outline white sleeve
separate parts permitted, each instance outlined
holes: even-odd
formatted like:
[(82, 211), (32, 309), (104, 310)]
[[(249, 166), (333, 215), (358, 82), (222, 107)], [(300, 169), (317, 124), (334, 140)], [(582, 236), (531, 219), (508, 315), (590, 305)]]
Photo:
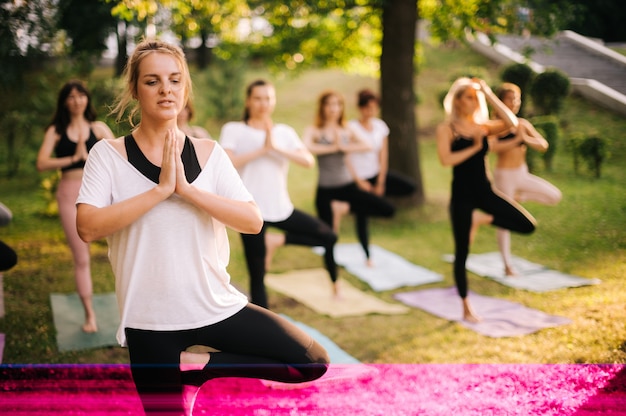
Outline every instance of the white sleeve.
[(214, 155), (216, 158), (216, 162), (214, 167), (216, 176), (216, 185), (215, 183), (216, 194), (232, 200), (247, 201), (252, 201), (253, 197), (244, 185), (239, 174), (233, 165), (232, 162), (224, 150), (218, 142), (216, 144), (212, 152), (218, 152)]
[(103, 140), (101, 140), (93, 146), (88, 155), (83, 172), (82, 182), (76, 204), (85, 203), (100, 208), (112, 204), (112, 179), (109, 167), (113, 166), (113, 162), (110, 157), (110, 152), (104, 147), (110, 145)]
[(235, 151), (237, 147), (237, 143), (241, 132), (241, 123), (237, 122), (227, 122), (222, 128), (220, 133), (219, 144), (223, 149)]

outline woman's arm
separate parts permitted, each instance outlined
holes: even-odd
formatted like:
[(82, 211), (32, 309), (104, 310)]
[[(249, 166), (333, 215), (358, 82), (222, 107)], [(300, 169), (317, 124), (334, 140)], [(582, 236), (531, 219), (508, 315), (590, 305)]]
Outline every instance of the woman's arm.
[(324, 144), (318, 143), (320, 135), (319, 129), (313, 126), (309, 126), (305, 131), (303, 135), (303, 141), (307, 149), (314, 155), (320, 155), (336, 153), (340, 151), (340, 149), (337, 141), (332, 142), (334, 143)]
[[(188, 183), (184, 170), (184, 166), (180, 157), (175, 157), (176, 186), (175, 191), (181, 198), (197, 207), (205, 212), (228, 227), (241, 233), (250, 234), (255, 234), (261, 231), (263, 223), (263, 219), (259, 209), (254, 201), (239, 201), (230, 199), (198, 188)], [(208, 152), (215, 151), (215, 142), (209, 141), (204, 141), (203, 146), (211, 147)]]
[(176, 159), (182, 164), (180, 157), (176, 157), (180, 152), (173, 131), (169, 131), (166, 137), (163, 153), (161, 171), (158, 184), (150, 190), (123, 201), (101, 208), (87, 204), (78, 204), (76, 222), (79, 236), (86, 242), (97, 240), (112, 234), (130, 225), (159, 203), (168, 198), (176, 190), (177, 180)]
[(437, 145), (437, 150), (440, 162), (444, 166), (455, 166), (463, 162), (482, 149), (482, 140), (474, 140), (473, 145), (460, 151), (451, 152), (450, 144), (453, 138), (453, 132), (448, 122), (439, 124), (436, 131)]
[(70, 166), (78, 161), (79, 157), (73, 155), (59, 158), (53, 157), (54, 148), (60, 137), (56, 132), (54, 126), (50, 126), (45, 133), (43, 142), (39, 150), (36, 163), (36, 167), (39, 172), (43, 171), (54, 170)]
[(348, 132), (349, 138), (348, 143), (342, 143), (341, 140), (338, 140), (340, 150), (346, 153), (355, 152), (361, 152), (373, 150), (370, 144), (353, 130), (349, 127), (344, 128)]
[(488, 104), (493, 108), (499, 119), (487, 121), (485, 125), (489, 130), (489, 135), (498, 134), (513, 127), (518, 127), (519, 121), (515, 115), (493, 92), (490, 87), (486, 84), (484, 80), (476, 80), (480, 86), (481, 90), (484, 94)]
[(520, 118), (520, 129), (522, 132), (522, 140), (530, 147), (542, 153), (548, 151), (549, 144), (545, 138), (540, 134), (528, 120)]

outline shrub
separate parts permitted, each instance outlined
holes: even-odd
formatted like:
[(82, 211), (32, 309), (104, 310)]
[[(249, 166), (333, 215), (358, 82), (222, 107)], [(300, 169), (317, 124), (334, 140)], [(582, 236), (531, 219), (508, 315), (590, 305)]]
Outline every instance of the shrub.
[(609, 145), (608, 140), (599, 137), (593, 136), (584, 139), (580, 144), (579, 149), (581, 157), (586, 161), (589, 168), (594, 174), (595, 178), (600, 178), (601, 174), (601, 168), (603, 161), (609, 156)]
[(534, 106), (538, 113), (543, 115), (558, 114), (562, 108), (566, 97), (568, 96), (570, 88), (570, 82), (567, 76), (559, 70), (552, 69), (537, 75), (531, 85), (530, 92)]
[(570, 136), (564, 141), (565, 148), (569, 151), (568, 152), (572, 154), (573, 160), (573, 165), (574, 173), (577, 174), (579, 173), (580, 157), (581, 154), (580, 149), (581, 144), (584, 139), (584, 135), (581, 133), (577, 133)]
[(554, 116), (538, 116), (530, 120), (537, 130), (541, 132), (549, 145), (548, 149), (542, 156), (545, 168), (548, 172), (552, 170), (552, 161), (557, 148), (560, 135), (560, 129), (558, 123), (558, 119)]

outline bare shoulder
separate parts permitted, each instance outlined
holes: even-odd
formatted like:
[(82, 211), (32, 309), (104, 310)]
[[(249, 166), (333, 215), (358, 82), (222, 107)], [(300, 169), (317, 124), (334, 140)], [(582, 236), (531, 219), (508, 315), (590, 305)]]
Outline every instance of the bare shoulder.
[(91, 126), (95, 135), (97, 139), (112, 139), (115, 137), (114, 136), (111, 130), (107, 124), (102, 121), (94, 121)]
[(190, 140), (195, 150), (199, 162), (202, 167), (210, 156), (214, 149), (216, 144), (216, 141), (212, 139), (200, 138), (189, 137), (189, 141)]

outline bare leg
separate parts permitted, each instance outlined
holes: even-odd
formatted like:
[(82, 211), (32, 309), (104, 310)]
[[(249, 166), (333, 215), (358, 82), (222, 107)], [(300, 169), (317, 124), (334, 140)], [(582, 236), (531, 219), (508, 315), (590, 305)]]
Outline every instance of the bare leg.
[(337, 234), (339, 234), (340, 229), (341, 217), (349, 213), (350, 209), (350, 205), (348, 202), (336, 200), (331, 200), (331, 208), (333, 215), (333, 231)]
[(473, 244), (476, 235), (479, 227), (482, 225), (492, 224), (491, 223), (493, 220), (493, 216), (477, 210), (472, 211), (472, 225), (470, 231), (470, 245)]
[(93, 308), (92, 297), (91, 293), (88, 295), (82, 295), (80, 296), (85, 312), (85, 322), (82, 327), (82, 330), (87, 333), (94, 333), (98, 331), (95, 312)]
[(463, 298), (462, 300), (463, 308), (463, 320), (464, 320), (470, 323), (476, 323), (482, 320), (481, 319), (478, 315), (476, 315), (467, 298)]
[(270, 269), (275, 250), (285, 244), (285, 235), (281, 233), (272, 233), (266, 232), (265, 235), (266, 257), (265, 258), (265, 269), (268, 270)]

